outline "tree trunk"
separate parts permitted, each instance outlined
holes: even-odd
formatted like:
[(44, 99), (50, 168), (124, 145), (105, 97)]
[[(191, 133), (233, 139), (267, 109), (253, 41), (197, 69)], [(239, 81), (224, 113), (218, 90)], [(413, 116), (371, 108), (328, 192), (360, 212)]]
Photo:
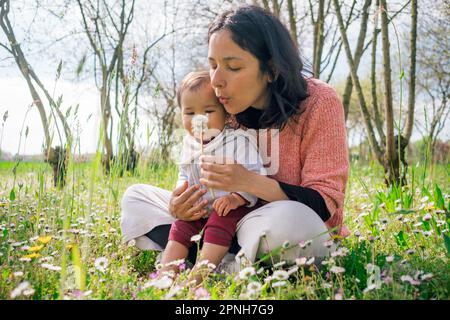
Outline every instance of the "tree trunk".
[(324, 43), (324, 20), (325, 0), (319, 0), (318, 16), (314, 24), (314, 36), (313, 59), (313, 73), (315, 78), (319, 79), (320, 77), (321, 69), (320, 71), (321, 64), (323, 47)]
[(376, 69), (376, 62), (377, 44), (378, 32), (377, 28), (378, 20), (378, 16), (379, 0), (376, 0), (375, 7), (376, 12), (374, 19), (374, 24), (372, 38), (371, 66), (371, 89), (372, 103), (372, 107), (374, 111), (374, 119), (376, 128), (380, 138), (381, 143), (381, 147), (384, 153), (385, 146), (384, 144), (386, 140), (385, 135), (383, 129), (383, 125), (381, 116), (379, 110), (377, 92)]
[(417, 14), (418, 16), (417, 0), (411, 0), (411, 21), (410, 44), (410, 58), (409, 56), (410, 64), (410, 68), (408, 100), (408, 116), (406, 124), (406, 130), (405, 137), (408, 143), (411, 137), (414, 121), (415, 98), (416, 76), (416, 53), (417, 31)]
[[(362, 11), (362, 15), (360, 27), (360, 30), (354, 55), (354, 59), (355, 68), (358, 69), (359, 65), (363, 52), (365, 39), (366, 39), (367, 26), (369, 14), (369, 9), (371, 4), (371, 0), (365, 0)], [(345, 119), (347, 119), (352, 92), (353, 86), (351, 74), (349, 74), (347, 78), (346, 85), (344, 91), (343, 98), (343, 102), (345, 114)]]
[[(394, 131), (394, 124), (393, 103), (392, 88), (391, 75), (392, 73), (390, 61), (390, 48), (389, 35), (387, 11), (387, 7), (386, 0), (380, 0), (381, 10), (381, 22), (382, 44), (384, 95), (384, 103), (386, 123), (386, 147), (384, 168), (387, 176), (386, 181), (389, 185), (394, 184), (400, 185), (400, 163), (399, 154), (401, 150), (395, 150)], [(400, 136), (397, 140), (401, 140)], [(400, 147), (401, 143), (397, 145)]]
[(289, 0), (287, 1), (288, 7), (289, 21), (291, 36), (296, 45), (298, 46), (298, 37), (296, 23), (296, 15), (294, 6), (292, 0)]
[(347, 59), (351, 72), (352, 80), (354, 84), (357, 93), (360, 106), (361, 112), (363, 116), (365, 128), (366, 129), (369, 142), (372, 151), (375, 155), (380, 164), (384, 164), (382, 152), (377, 141), (374, 133), (374, 129), (372, 125), (371, 119), (363, 93), (361, 85), (358, 77), (356, 68), (354, 63), (343, 20), (341, 13), (339, 4), (338, 0), (333, 0), (342, 40), (346, 54)]

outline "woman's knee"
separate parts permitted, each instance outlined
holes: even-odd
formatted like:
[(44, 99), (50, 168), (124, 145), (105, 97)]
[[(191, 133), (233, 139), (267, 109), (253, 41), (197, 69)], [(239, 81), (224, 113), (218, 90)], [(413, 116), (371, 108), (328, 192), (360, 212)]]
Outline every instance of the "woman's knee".
[(324, 254), (323, 249), (323, 242), (327, 241), (330, 237), (326, 225), (314, 211), (305, 205), (298, 202), (290, 201), (278, 201), (270, 204), (265, 208), (261, 208), (260, 214), (254, 219), (249, 219), (249, 225), (244, 227), (243, 229), (255, 227), (261, 232), (257, 235), (260, 237), (259, 253), (267, 253), (275, 249), (280, 248), (283, 244), (297, 249), (291, 250), (292, 256), (298, 255), (300, 249), (299, 244), (313, 239), (314, 245), (310, 245), (306, 253), (317, 256)]
[(135, 201), (135, 200), (140, 197), (138, 196), (141, 192), (142, 188), (143, 188), (144, 184), (134, 184), (130, 186), (129, 186), (124, 193), (121, 200), (121, 206), (122, 208), (127, 205), (131, 202)]

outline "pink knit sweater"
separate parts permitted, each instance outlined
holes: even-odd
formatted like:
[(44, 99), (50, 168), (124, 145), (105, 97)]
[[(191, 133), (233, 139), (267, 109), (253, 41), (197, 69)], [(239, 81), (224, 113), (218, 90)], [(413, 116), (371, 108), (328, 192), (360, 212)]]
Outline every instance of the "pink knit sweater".
[(331, 216), (325, 223), (329, 229), (336, 228), (335, 233), (345, 237), (349, 234), (348, 229), (343, 224), (343, 212), (346, 184), (348, 179), (349, 165), (347, 140), (343, 105), (334, 89), (326, 83), (316, 79), (307, 79), (309, 97), (302, 102), (302, 107), (306, 109), (300, 116), (299, 120), (291, 119), (280, 133), (279, 138), (279, 171), (271, 177), (278, 181), (293, 185), (311, 188), (319, 192), (324, 199)]

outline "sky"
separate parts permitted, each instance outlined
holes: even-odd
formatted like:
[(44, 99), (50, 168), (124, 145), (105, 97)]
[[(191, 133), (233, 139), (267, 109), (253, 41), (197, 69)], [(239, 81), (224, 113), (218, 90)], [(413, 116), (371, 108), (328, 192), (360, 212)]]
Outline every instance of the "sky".
[[(0, 150), (15, 154), (41, 154), (44, 137), (40, 117), (36, 107), (28, 108), (31, 103), (32, 99), (25, 81), (14, 63), (5, 63), (7, 55), (6, 51), (0, 48)], [(56, 84), (54, 97), (63, 96), (62, 110), (64, 110), (79, 103), (78, 117), (76, 121), (72, 118), (70, 122), (73, 128), (78, 128), (81, 153), (94, 153), (97, 147), (100, 123), (99, 110), (99, 94), (91, 76), (74, 81), (74, 72), (68, 67), (64, 67), (62, 75)], [(36, 48), (29, 48), (31, 63), (48, 89), (53, 90), (55, 83), (55, 57), (38, 54)], [(43, 46), (50, 31), (52, 37), (58, 37), (66, 34), (59, 24), (45, 21), (41, 23), (35, 22), (34, 26), (43, 33), (36, 36), (42, 42), (36, 46)], [(20, 18), (15, 14), (12, 19), (16, 27), (16, 35), (18, 39), (23, 39), (28, 30), (22, 21), (32, 21), (34, 10), (21, 12)], [(151, 19), (135, 18), (140, 27), (146, 30), (158, 32), (161, 28), (161, 9), (159, 14), (154, 14)], [(80, 56), (80, 49), (75, 41), (66, 48), (53, 49), (57, 54), (59, 50), (66, 50), (62, 57), (70, 63), (74, 63), (75, 57)], [(340, 59), (335, 73), (337, 78), (345, 79), (348, 71), (347, 64), (343, 54)], [(145, 114), (139, 114), (140, 124), (139, 135), (143, 135), (150, 121)], [(366, 57), (361, 63), (360, 74), (368, 70), (369, 63)], [(73, 16), (66, 27), (75, 29), (77, 16)], [(358, 26), (353, 26), (354, 30), (349, 30), (349, 35), (354, 38), (358, 30)], [(442, 137), (446, 139), (450, 138), (450, 129), (445, 129)], [(29, 133), (26, 139), (24, 133), (20, 136), (21, 128), (28, 128)], [(2, 116), (8, 110), (8, 118), (2, 127)], [(132, 37), (135, 42), (140, 41), (140, 35), (135, 33)], [(420, 139), (420, 133), (415, 131), (412, 139)], [(148, 10), (155, 10), (150, 8), (142, 9), (138, 10), (141, 15)], [(54, 129), (54, 146), (58, 139), (56, 132)], [(353, 139), (358, 139), (357, 135), (348, 138), (354, 143)], [(0, 31), (0, 41), (4, 41), (4, 37)], [(147, 5), (156, 5), (157, 1)], [(421, 107), (420, 98), (417, 107)], [(421, 110), (415, 113), (420, 116)]]

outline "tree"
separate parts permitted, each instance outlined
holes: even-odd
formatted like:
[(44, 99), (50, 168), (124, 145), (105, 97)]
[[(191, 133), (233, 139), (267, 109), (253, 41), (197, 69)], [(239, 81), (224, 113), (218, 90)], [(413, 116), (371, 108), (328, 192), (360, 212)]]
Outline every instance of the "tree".
[(116, 87), (114, 104), (117, 110), (119, 105), (118, 90), (118, 82), (121, 75), (123, 78), (123, 47), (125, 39), (134, 16), (135, 0), (129, 1), (121, 0), (113, 6), (105, 0), (100, 1), (86, 0), (76, 0), (81, 14), (83, 28), (95, 57), (94, 61), (96, 82), (100, 93), (100, 105), (102, 120), (102, 125), (103, 145), (105, 154), (103, 163), (106, 172), (110, 172), (113, 156), (112, 131), (113, 127), (112, 120), (112, 82), (115, 77), (116, 81)]
[[(400, 173), (401, 165), (406, 163), (404, 156), (405, 150), (409, 142), (400, 132), (395, 137), (394, 126), (394, 119), (391, 74), (389, 31), (388, 27), (389, 21), (387, 13), (387, 5), (385, 0), (380, 0), (382, 43), (383, 63), (384, 113), (386, 125), (386, 133), (377, 140), (371, 114), (368, 107), (367, 100), (363, 92), (362, 87), (357, 72), (357, 65), (354, 56), (352, 55), (348, 39), (345, 30), (339, 2), (338, 0), (333, 0), (333, 3), (338, 21), (340, 31), (350, 69), (353, 85), (355, 86), (366, 131), (371, 149), (379, 163), (383, 165), (385, 171), (387, 184), (405, 184), (406, 180), (404, 175), (400, 179)], [(417, 17), (412, 9), (411, 22), (411, 31), (416, 27)], [(414, 7), (415, 0), (412, 0), (412, 7)], [(415, 37), (410, 42), (416, 42)], [(373, 34), (376, 38), (376, 29)], [(415, 77), (410, 76), (410, 81)], [(413, 31), (410, 32), (413, 36)]]
[(450, 111), (448, 104), (450, 84), (450, 61), (449, 42), (450, 24), (448, 23), (450, 16), (450, 12), (446, 6), (445, 0), (428, 5), (421, 13), (422, 17), (418, 27), (418, 33), (421, 40), (418, 42), (417, 59), (418, 69), (420, 76), (417, 80), (418, 92), (424, 100), (425, 106), (425, 119), (422, 119), (421, 123), (416, 123), (416, 128), (424, 132), (424, 136), (428, 138), (430, 147), (431, 159), (434, 159), (434, 154), (439, 136), (444, 128), (449, 117)]
[[(11, 8), (9, 0), (0, 0), (0, 26), (9, 41), (9, 45), (0, 43), (0, 46), (13, 56), (14, 60), (26, 82), (33, 100), (33, 103), (38, 109), (43, 127), (45, 139), (44, 146), (45, 160), (51, 164), (54, 174), (54, 186), (63, 186), (65, 183), (65, 176), (68, 153), (70, 150), (72, 139), (72, 135), (68, 124), (66, 118), (61, 111), (60, 108), (62, 101), (62, 97), (55, 101), (43, 84), (24, 54), (20, 44), (15, 35), (14, 30), (8, 16)], [(61, 145), (52, 149), (52, 143), (46, 109), (38, 89), (43, 92), (49, 105), (48, 111), (52, 114), (56, 113), (58, 118), (63, 125), (66, 141), (66, 145), (62, 147), (63, 141), (58, 129)], [(61, 73), (62, 63), (61, 61), (57, 69), (57, 79), (59, 79)], [(54, 117), (56, 122), (56, 115)]]

